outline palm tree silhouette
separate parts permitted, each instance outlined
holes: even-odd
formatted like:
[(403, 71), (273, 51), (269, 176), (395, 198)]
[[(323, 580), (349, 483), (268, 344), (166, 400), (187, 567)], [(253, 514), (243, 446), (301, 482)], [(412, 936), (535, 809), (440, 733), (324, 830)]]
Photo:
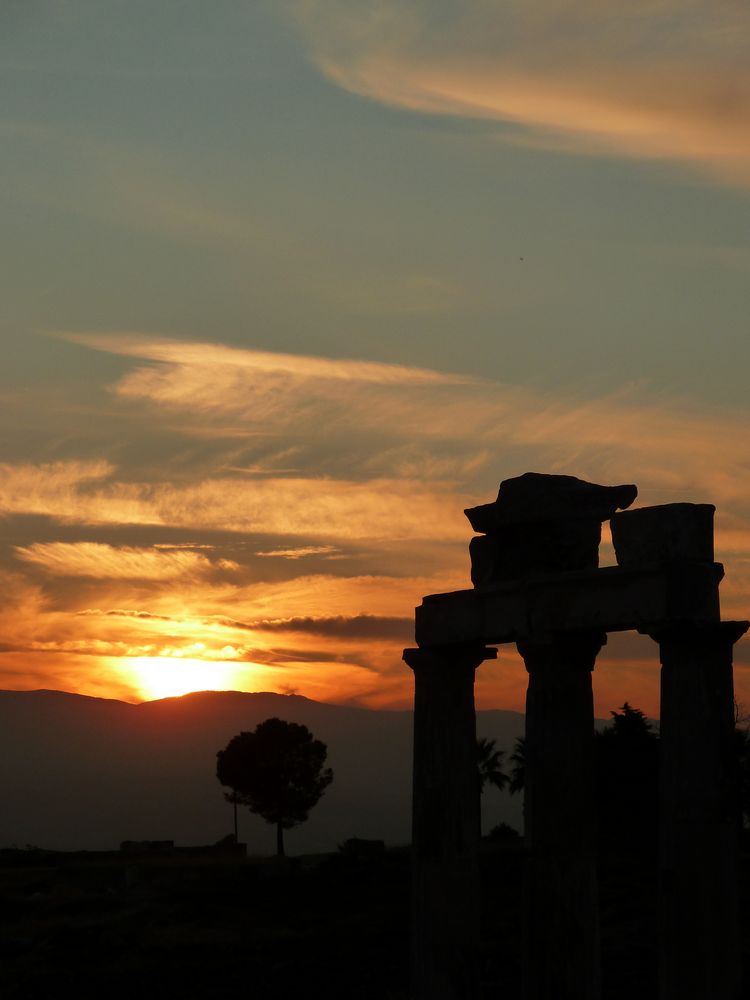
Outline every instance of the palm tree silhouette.
[(485, 785), (489, 784), (502, 791), (508, 784), (510, 779), (503, 769), (504, 752), (496, 749), (496, 741), (488, 738), (478, 738), (476, 742), (477, 762), (477, 775), (480, 794), (483, 792)]
[(524, 790), (526, 777), (526, 746), (524, 737), (517, 737), (514, 748), (509, 761), (512, 765), (510, 775), (509, 793), (513, 795)]
[(496, 741), (488, 738), (477, 738), (476, 743), (476, 770), (478, 795), (477, 802), (479, 828), (481, 832), (481, 798), (485, 785), (489, 784), (502, 791), (509, 782), (509, 778), (503, 769), (503, 760), (506, 753), (496, 749)]

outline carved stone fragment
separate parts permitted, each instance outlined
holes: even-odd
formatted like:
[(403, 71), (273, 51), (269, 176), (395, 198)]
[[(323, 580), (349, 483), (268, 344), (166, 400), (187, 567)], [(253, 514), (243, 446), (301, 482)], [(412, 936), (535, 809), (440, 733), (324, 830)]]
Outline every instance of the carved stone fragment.
[(527, 473), (501, 482), (497, 499), (492, 503), (469, 508), (465, 512), (474, 530), (485, 533), (470, 542), (471, 576), (474, 587), (482, 588), (504, 580), (513, 580), (540, 573), (554, 573), (597, 568), (602, 521), (611, 517), (615, 510), (630, 505), (638, 494), (635, 486), (606, 487), (586, 482), (575, 477)]
[(615, 511), (630, 506), (637, 496), (636, 485), (604, 486), (590, 483), (572, 476), (527, 473), (501, 482), (497, 499), (493, 502), (465, 510), (474, 531), (490, 534), (503, 525), (576, 518), (603, 521), (609, 519)]

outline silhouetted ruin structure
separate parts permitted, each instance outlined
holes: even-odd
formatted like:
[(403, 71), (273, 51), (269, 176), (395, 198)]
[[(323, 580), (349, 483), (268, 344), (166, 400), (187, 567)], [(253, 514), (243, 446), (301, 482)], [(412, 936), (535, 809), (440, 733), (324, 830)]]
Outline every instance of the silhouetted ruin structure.
[[(741, 994), (738, 881), (740, 814), (733, 741), (734, 713), (731, 651), (750, 623), (720, 621), (719, 590), (724, 568), (713, 561), (713, 505), (682, 503), (628, 510), (638, 494), (635, 485), (604, 487), (570, 477), (529, 473), (501, 483), (497, 501), (465, 511), (477, 536), (470, 543), (472, 590), (426, 596), (416, 611), (416, 647), (403, 653), (415, 676), (413, 836), (413, 990), (417, 1000), (471, 1000), (479, 995), (478, 940), (479, 892), (477, 862), (480, 827), (476, 784), (474, 674), (483, 661), (497, 656), (496, 644), (515, 642), (527, 668), (525, 841), (530, 854), (525, 893), (525, 993), (528, 1000), (599, 1000), (601, 989), (595, 846), (592, 670), (609, 631), (637, 630), (658, 642), (661, 664), (660, 877), (660, 1000), (738, 1000)], [(601, 525), (609, 519), (618, 566), (597, 568)]]

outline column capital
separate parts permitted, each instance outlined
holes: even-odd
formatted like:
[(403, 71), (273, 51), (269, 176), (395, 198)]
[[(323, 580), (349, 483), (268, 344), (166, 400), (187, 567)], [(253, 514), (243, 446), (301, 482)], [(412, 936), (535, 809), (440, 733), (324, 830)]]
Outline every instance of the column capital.
[(600, 630), (573, 630), (553, 633), (543, 637), (519, 640), (515, 644), (524, 661), (527, 671), (549, 669), (559, 670), (563, 667), (587, 669), (590, 673), (594, 669), (596, 658), (601, 649), (607, 642), (607, 632)]
[(722, 649), (731, 654), (732, 646), (750, 629), (750, 621), (737, 620), (739, 621), (723, 621), (712, 623), (701, 623), (689, 622), (665, 624), (641, 631), (658, 643), (661, 647), (699, 649), (710, 647), (714, 650)]
[(475, 643), (456, 643), (437, 646), (432, 646), (405, 648), (402, 655), (403, 661), (414, 670), (418, 668), (458, 664), (463, 666), (472, 665), (476, 668), (484, 661), (497, 658), (498, 652), (496, 648), (490, 647)]

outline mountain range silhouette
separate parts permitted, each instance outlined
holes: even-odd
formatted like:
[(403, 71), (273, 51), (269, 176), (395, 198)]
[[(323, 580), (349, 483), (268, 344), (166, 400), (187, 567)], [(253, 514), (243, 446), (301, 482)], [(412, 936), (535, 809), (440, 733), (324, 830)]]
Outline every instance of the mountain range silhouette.
[[(0, 847), (32, 845), (55, 850), (112, 850), (123, 840), (172, 840), (183, 845), (214, 843), (232, 831), (232, 815), (215, 775), (216, 754), (233, 736), (272, 716), (303, 724), (328, 745), (328, 761), (336, 776), (308, 822), (288, 833), (289, 853), (329, 852), (350, 837), (379, 838), (392, 845), (409, 843), (411, 818), (412, 714), (408, 711), (375, 710), (316, 702), (297, 695), (209, 691), (137, 704), (42, 689), (38, 691), (0, 691), (0, 754), (5, 765), (0, 771), (0, 799), (3, 803)], [(477, 712), (478, 735), (496, 739), (498, 748), (510, 751), (524, 728), (524, 715), (514, 711), (491, 710)], [(484, 830), (504, 821), (521, 830), (521, 797), (488, 791), (483, 797)], [(246, 810), (241, 810), (239, 832), (250, 854), (273, 854), (273, 829)]]

